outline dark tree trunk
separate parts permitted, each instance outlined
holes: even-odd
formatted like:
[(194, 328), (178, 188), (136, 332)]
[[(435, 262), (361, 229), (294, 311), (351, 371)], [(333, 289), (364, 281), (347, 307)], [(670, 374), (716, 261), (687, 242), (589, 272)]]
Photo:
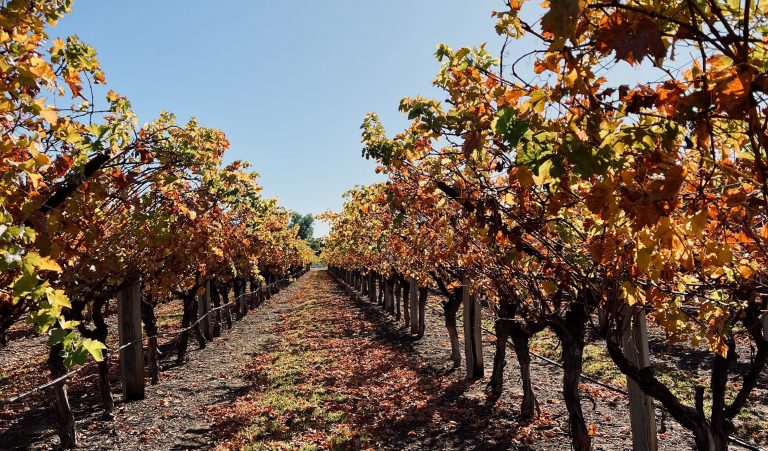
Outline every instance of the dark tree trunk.
[(410, 318), (411, 312), (409, 307), (410, 297), (410, 293), (409, 284), (404, 284), (401, 288), (402, 294), (402, 310), (404, 323), (407, 328), (410, 324)]
[(731, 336), (727, 341), (728, 349), (726, 357), (716, 354), (713, 358), (713, 363), (710, 387), (712, 396), (712, 404), (711, 427), (720, 448), (721, 449), (727, 449), (728, 445), (728, 437), (736, 430), (733, 424), (727, 416), (725, 397), (729, 369), (732, 363), (736, 362), (737, 358), (735, 351), (735, 342)]
[(371, 303), (375, 303), (376, 299), (377, 292), (376, 289), (376, 278), (375, 273), (371, 272), (370, 271), (368, 278), (368, 282), (369, 290), (368, 294), (369, 302)]
[(426, 306), (428, 298), (428, 288), (424, 287), (420, 287), (418, 293), (419, 293), (418, 306), (418, 329), (417, 338), (420, 339), (424, 337), (426, 325), (425, 324)]
[(496, 313), (497, 317), (494, 324), (494, 328), (496, 337), (496, 345), (495, 349), (493, 371), (488, 386), (490, 393), (491, 399), (496, 400), (500, 397), (503, 391), (504, 369), (506, 365), (506, 351), (515, 313), (515, 307), (510, 299), (504, 298), (499, 303), (499, 308)]
[(563, 396), (569, 415), (573, 448), (577, 451), (586, 451), (591, 449), (591, 441), (584, 418), (580, 399), (579, 384), (583, 362), (583, 350), (585, 343), (585, 333), (587, 316), (582, 303), (573, 301), (563, 320), (556, 318), (552, 325), (561, 342), (563, 361)]
[(148, 339), (148, 364), (151, 384), (156, 385), (159, 380), (158, 357), (158, 350), (157, 337), (158, 331), (155, 314), (155, 307), (151, 295), (147, 294), (143, 300), (141, 306), (141, 315), (145, 333)]
[[(62, 380), (53, 385), (54, 395), (55, 399), (54, 406), (55, 417), (62, 449), (71, 449), (77, 447), (77, 438), (75, 420), (67, 396), (66, 381)], [(61, 344), (51, 347), (48, 359), (48, 364), (52, 379), (56, 379), (64, 375), (66, 371), (63, 359), (60, 354), (62, 350)]]
[(232, 300), (228, 303), (230, 303), (230, 309), (234, 314), (234, 319), (237, 321), (241, 320), (243, 316), (242, 311), (238, 297), (238, 291), (235, 278), (231, 282)]
[[(101, 401), (106, 414), (111, 416), (114, 406), (114, 402), (112, 397), (110, 380), (109, 379), (109, 362), (106, 358), (98, 363), (99, 383), (99, 388)], [(94, 303), (93, 316), (93, 320), (95, 328), (93, 338), (102, 343), (106, 343), (108, 335), (108, 327), (104, 318), (104, 310), (108, 304), (107, 300), (101, 300)]]
[(183, 330), (180, 335), (178, 345), (177, 364), (182, 364), (185, 359), (188, 347), (190, 331), (188, 329), (194, 320), (196, 313), (196, 305), (193, 306), (188, 297), (183, 298), (183, 313), (181, 327)]
[(399, 276), (394, 278), (392, 284), (394, 295), (394, 303), (393, 305), (395, 312), (396, 321), (399, 321), (401, 318), (401, 308), (400, 304), (401, 300), (401, 286), (404, 284)]
[(384, 307), (384, 300), (386, 288), (385, 285), (386, 285), (384, 276), (380, 274), (379, 279), (379, 298), (378, 302), (381, 307)]
[(451, 293), (446, 289), (442, 282), (438, 280), (438, 284), (446, 297), (446, 301), (442, 303), (445, 325), (449, 336), (451, 347), (451, 358), (454, 368), (458, 368), (461, 364), (461, 348), (457, 326), (457, 314), (462, 302), (461, 289), (457, 288)]
[(268, 273), (267, 276), (268, 287), (266, 291), (267, 291), (267, 299), (271, 299), (272, 295), (276, 293), (275, 286), (275, 281), (276, 279), (272, 273)]
[(190, 301), (192, 305), (192, 310), (193, 320), (196, 324), (192, 328), (200, 349), (205, 349), (206, 345), (206, 339), (203, 333), (202, 321), (198, 321), (200, 317), (199, 310), (199, 302), (198, 297), (193, 294)]
[(215, 281), (211, 281), (209, 286), (211, 291), (210, 294), (212, 306), (214, 310), (212, 316), (212, 333), (213, 337), (219, 337), (221, 334), (222, 314), (221, 303), (221, 297), (218, 289), (218, 285)]
[(229, 300), (229, 287), (225, 284), (217, 283), (217, 290), (221, 298), (222, 303), (227, 307), (222, 309), (223, 317), (224, 321), (228, 330), (232, 328), (232, 312), (233, 304)]
[(513, 323), (510, 327), (510, 335), (518, 362), (520, 367), (521, 379), (523, 390), (523, 399), (521, 404), (520, 417), (525, 420), (534, 418), (537, 404), (536, 398), (532, 386), (532, 382), (530, 370), (531, 357), (530, 352), (530, 340), (532, 333), (518, 323)]
[(258, 304), (257, 295), (258, 290), (255, 278), (249, 278), (249, 286), (250, 288), (248, 296), (248, 302), (251, 309), (255, 308)]
[(234, 291), (235, 301), (238, 307), (239, 313), (239, 317), (242, 318), (246, 316), (248, 312), (248, 306), (245, 297), (245, 282), (242, 278), (238, 277), (234, 279)]
[[(74, 301), (71, 308), (68, 313), (75, 320), (79, 322), (78, 329), (83, 337), (105, 343), (108, 335), (108, 327), (104, 319), (105, 309), (112, 294), (103, 293), (99, 296), (95, 297), (92, 301), (91, 321), (95, 324), (93, 330), (86, 328), (87, 319), (83, 313), (86, 306), (86, 302), (79, 300)], [(109, 378), (109, 361), (105, 359), (97, 364), (98, 371), (97, 382), (101, 402), (106, 416), (110, 416), (114, 407), (114, 403), (111, 392), (111, 386)]]

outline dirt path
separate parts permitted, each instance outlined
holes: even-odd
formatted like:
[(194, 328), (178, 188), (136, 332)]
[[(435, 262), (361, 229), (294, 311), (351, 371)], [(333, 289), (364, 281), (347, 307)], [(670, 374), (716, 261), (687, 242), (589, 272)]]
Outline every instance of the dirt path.
[[(533, 424), (521, 424), (515, 421), (516, 396), (513, 390), (496, 405), (487, 404), (483, 382), (466, 383), (462, 371), (454, 372), (449, 368), (446, 335), (437, 318), (433, 318), (426, 337), (417, 343), (373, 305), (352, 296), (325, 271), (313, 271), (296, 285), (295, 296), (287, 296), (273, 326), (269, 352), (257, 356), (243, 368), (254, 386), (234, 403), (207, 411), (216, 419), (216, 431), (223, 448), (238, 449), (244, 447), (259, 449), (329, 448), (350, 449), (503, 449), (533, 447), (537, 449), (571, 449), (563, 418), (547, 415)], [(559, 381), (548, 378), (545, 384), (557, 387)]]
[[(425, 338), (415, 342), (400, 325), (377, 307), (355, 297), (323, 271), (314, 271), (298, 283), (295, 297), (286, 297), (284, 308), (277, 314), (268, 353), (256, 356), (243, 370), (254, 383), (253, 388), (232, 404), (208, 411), (217, 419), (216, 431), (223, 448), (253, 447), (257, 449), (318, 448), (362, 449), (517, 449), (570, 450), (566, 410), (560, 395), (560, 369), (540, 365), (533, 369), (536, 389), (541, 403), (541, 417), (531, 424), (519, 423), (515, 416), (521, 395), (517, 385), (517, 366), (512, 357), (508, 358), (505, 395), (494, 405), (487, 404), (485, 390), (486, 380), (466, 382), (461, 368), (456, 372), (450, 368), (447, 336), (438, 313), (430, 311)], [(621, 396), (585, 385), (584, 415), (595, 428), (595, 450), (631, 449), (627, 403)], [(689, 449), (687, 435), (677, 427), (662, 436), (661, 449)], [(486, 362), (492, 362), (493, 337), (486, 336)]]

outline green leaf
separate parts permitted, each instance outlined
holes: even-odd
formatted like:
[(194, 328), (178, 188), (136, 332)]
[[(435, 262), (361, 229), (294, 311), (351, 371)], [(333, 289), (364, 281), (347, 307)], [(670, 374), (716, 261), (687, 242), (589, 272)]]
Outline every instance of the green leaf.
[(456, 52), (454, 56), (455, 60), (459, 60), (463, 59), (467, 56), (468, 56), (470, 52), (470, 48), (466, 47), (460, 49)]
[(39, 281), (36, 276), (27, 274), (25, 274), (17, 279), (13, 284), (12, 289), (13, 296), (17, 298), (29, 293), (35, 288)]
[[(24, 274), (29, 275), (33, 275), (39, 270), (41, 265), (44, 263), (44, 259), (36, 252), (28, 252), (22, 259), (22, 269)], [(47, 260), (50, 261), (50, 259)]]
[(496, 117), (493, 122), (492, 126), (494, 133), (503, 137), (510, 147), (516, 147), (520, 140), (528, 129), (529, 123), (526, 121), (517, 121), (517, 112), (512, 108), (504, 107), (498, 111)]
[(78, 347), (71, 350), (63, 353), (65, 367), (69, 368), (86, 363), (87, 359), (88, 352), (82, 347)]
[(42, 310), (40, 311), (31, 313), (27, 321), (34, 326), (36, 331), (41, 334), (45, 333), (57, 322), (57, 317), (51, 315), (49, 310)]
[(50, 347), (62, 343), (64, 343), (69, 332), (68, 330), (57, 328), (55, 328), (50, 330), (49, 338), (46, 344)]

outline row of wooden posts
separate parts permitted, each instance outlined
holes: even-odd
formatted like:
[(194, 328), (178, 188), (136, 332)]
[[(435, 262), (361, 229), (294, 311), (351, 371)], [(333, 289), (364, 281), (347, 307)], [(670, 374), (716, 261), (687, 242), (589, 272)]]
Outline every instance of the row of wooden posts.
[[(119, 338), (120, 376), (124, 401), (133, 401), (145, 399), (145, 364), (142, 331), (142, 297), (141, 284), (136, 282), (119, 293), (117, 317)], [(204, 293), (198, 296), (198, 305), (197, 318), (188, 328), (159, 336), (176, 335), (197, 327), (206, 341), (213, 341), (215, 334), (214, 324), (221, 324), (221, 314), (230, 315), (234, 309), (236, 319), (244, 317), (250, 309), (257, 307), (290, 283), (290, 279), (288, 275), (281, 278), (276, 276), (268, 278), (266, 286), (257, 287), (255, 281), (251, 281), (251, 291), (246, 293), (245, 284), (234, 284), (234, 300), (213, 309), (211, 297), (211, 281), (206, 282)], [(62, 377), (53, 384), (55, 399), (55, 410), (62, 448), (68, 449), (77, 446), (76, 427), (66, 390), (66, 377)], [(151, 384), (158, 383), (158, 367), (157, 356), (158, 334), (147, 337), (147, 356), (146, 363), (149, 370)], [(289, 276), (296, 278), (307, 272), (310, 267), (304, 267)], [(217, 315), (212, 321), (211, 314)]]
[[(463, 324), (466, 366), (466, 378), (471, 379), (478, 379), (484, 377), (484, 364), (482, 348), (482, 309), (480, 297), (471, 287), (469, 281), (464, 280), (462, 286)], [(340, 268), (332, 267), (328, 270), (336, 277), (362, 295), (367, 296), (370, 302), (376, 303), (380, 295), (383, 291), (383, 308), (389, 313), (394, 313), (396, 307), (393, 293), (395, 284), (392, 278), (384, 277), (371, 271), (366, 274), (356, 271), (351, 271)], [(425, 326), (425, 315), (427, 287), (420, 287), (413, 278), (408, 278), (403, 300), (405, 309), (403, 313), (412, 334), (423, 335)]]
[[(466, 378), (477, 379), (484, 377), (484, 366), (482, 348), (482, 308), (481, 299), (477, 291), (472, 289), (471, 282), (464, 278), (462, 285), (463, 326), (466, 369)], [(643, 393), (637, 383), (628, 378), (628, 390), (630, 405), (630, 416), (634, 451), (654, 451), (658, 449), (654, 403), (652, 398)], [(647, 323), (644, 312), (640, 311), (630, 317), (624, 328), (623, 345), (624, 354), (632, 363), (640, 368), (646, 368), (650, 366)], [(386, 311), (392, 312), (391, 280), (371, 272), (365, 273), (331, 267), (330, 272), (362, 295), (368, 295), (370, 302), (377, 302), (377, 280), (379, 284), (379, 290), (384, 290), (384, 307)], [(419, 331), (418, 325), (424, 321), (424, 306), (419, 306), (417, 301), (419, 290), (426, 289), (418, 286), (414, 279), (408, 278), (409, 287), (408, 306), (410, 316), (410, 331), (415, 334)], [(765, 325), (768, 331), (768, 320)]]

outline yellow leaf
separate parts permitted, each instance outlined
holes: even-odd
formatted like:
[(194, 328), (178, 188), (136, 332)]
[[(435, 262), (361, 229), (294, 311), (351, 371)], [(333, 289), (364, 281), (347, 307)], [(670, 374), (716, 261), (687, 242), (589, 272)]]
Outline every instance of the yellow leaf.
[(626, 301), (628, 305), (632, 306), (638, 303), (644, 303), (643, 294), (642, 292), (638, 291), (636, 287), (627, 281), (621, 284), (621, 298)]
[(544, 281), (541, 283), (542, 291), (543, 291), (545, 295), (550, 295), (556, 292), (558, 288), (557, 284), (551, 281)]
[(29, 60), (29, 71), (35, 75), (42, 78), (52, 80), (55, 78), (55, 74), (51, 66), (47, 62), (40, 58), (35, 57)]
[(690, 217), (689, 222), (689, 226), (692, 233), (697, 237), (701, 237), (705, 227), (707, 220), (708, 215), (706, 210), (703, 210), (695, 215)]
[(29, 151), (38, 167), (42, 167), (46, 166), (50, 164), (50, 158), (46, 154), (38, 152), (30, 148)]
[(52, 292), (48, 293), (47, 297), (48, 301), (51, 305), (51, 308), (58, 312), (59, 312), (64, 308), (70, 308), (71, 304), (68, 298), (63, 290), (53, 290)]
[(524, 188), (530, 188), (534, 183), (534, 177), (532, 172), (529, 167), (525, 166), (521, 166), (517, 168), (516, 174), (519, 182)]
[(55, 124), (58, 120), (58, 112), (54, 109), (46, 106), (41, 110), (40, 115), (44, 120), (50, 124)]
[(63, 40), (59, 38), (60, 39), (55, 39), (52, 43), (53, 45), (51, 49), (51, 53), (53, 54), (58, 53), (64, 49), (65, 45), (64, 41)]
[(534, 182), (538, 185), (542, 185), (547, 184), (553, 180), (550, 174), (550, 172), (552, 165), (552, 160), (546, 160), (539, 168), (538, 175), (534, 176)]
[(38, 269), (42, 271), (52, 271), (60, 273), (62, 270), (61, 266), (55, 261), (49, 257), (42, 257), (38, 264)]
[(578, 73), (576, 69), (575, 68), (569, 72), (563, 79), (566, 87), (572, 87), (575, 83), (578, 78)]
[(32, 172), (28, 172), (26, 175), (28, 180), (32, 186), (33, 188), (37, 189), (40, 185), (42, 179), (42, 175)]

